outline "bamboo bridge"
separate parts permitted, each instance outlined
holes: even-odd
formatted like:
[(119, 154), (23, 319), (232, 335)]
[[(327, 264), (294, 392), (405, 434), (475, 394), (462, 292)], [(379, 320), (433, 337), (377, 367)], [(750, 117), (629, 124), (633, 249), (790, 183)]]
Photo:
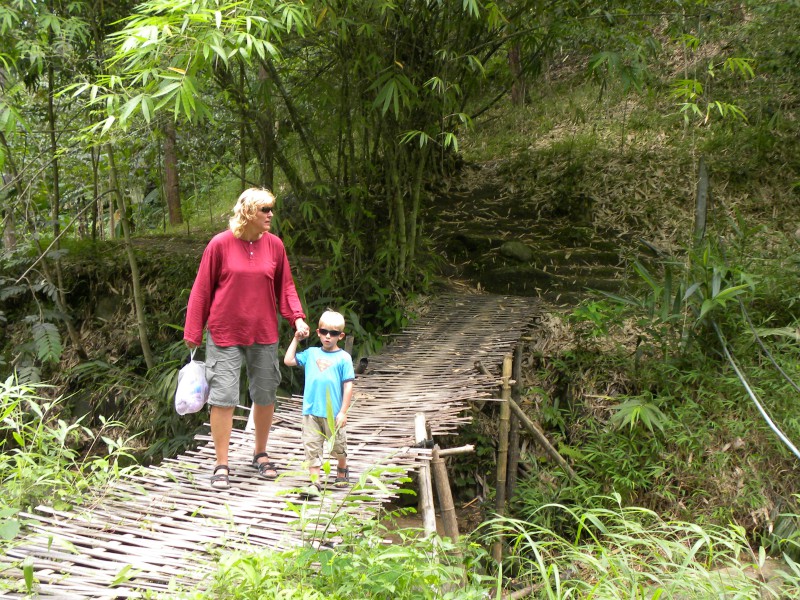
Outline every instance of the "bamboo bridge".
[[(369, 367), (355, 382), (353, 403), (348, 418), (348, 458), (352, 480), (364, 483), (356, 501), (350, 500), (351, 491), (328, 487), (321, 501), (303, 503), (292, 491), (306, 484), (308, 475), (302, 470), (300, 398), (279, 398), (268, 448), (282, 475), (277, 481), (261, 480), (250, 466), (253, 440), (242, 419), (232, 435), (230, 456), (231, 486), (228, 490), (212, 490), (208, 483), (214, 461), (213, 445), (207, 436), (198, 437), (199, 448), (112, 484), (91, 506), (63, 512), (44, 506), (21, 516), (29, 522), (25, 537), (1, 560), (15, 564), (2, 572), (1, 598), (25, 598), (22, 561), (32, 565), (38, 597), (63, 599), (96, 598), (133, 598), (202, 586), (216, 570), (218, 553), (227, 550), (282, 549), (307, 541), (298, 521), (305, 511), (333, 511), (347, 503), (349, 509), (370, 518), (395, 494), (402, 477), (427, 466), (432, 450), (415, 447), (415, 414), (424, 413), (432, 436), (450, 435), (471, 418), (466, 413), (469, 403), (497, 396), (498, 377), (476, 371), (476, 360), (496, 373), (504, 356), (511, 352), (535, 312), (535, 299), (474, 293), (454, 293), (439, 297), (416, 322), (392, 341), (380, 355), (369, 357)], [(362, 474), (382, 471), (379, 483)]]

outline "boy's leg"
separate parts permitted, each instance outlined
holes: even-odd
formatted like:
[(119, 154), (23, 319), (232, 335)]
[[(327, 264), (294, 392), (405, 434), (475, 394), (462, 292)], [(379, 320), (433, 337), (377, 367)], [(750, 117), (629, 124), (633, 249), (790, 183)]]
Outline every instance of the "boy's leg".
[(334, 441), (331, 453), (331, 457), (337, 458), (337, 471), (334, 483), (335, 487), (346, 487), (349, 483), (349, 470), (347, 460), (347, 435), (346, 426), (337, 429), (335, 433)]
[(321, 487), (319, 481), (319, 477), (323, 451), (324, 436), (320, 427), (320, 420), (312, 415), (303, 415), (302, 420), (302, 440), (304, 448), (305, 462), (308, 466), (311, 484), (305, 488), (300, 494), (301, 498), (308, 500), (319, 496), (321, 492)]
[(320, 419), (312, 415), (303, 415), (302, 420), (302, 440), (304, 448), (305, 461), (308, 467), (312, 481), (317, 481), (319, 477), (322, 461), (324, 440), (325, 438), (323, 429), (320, 423)]

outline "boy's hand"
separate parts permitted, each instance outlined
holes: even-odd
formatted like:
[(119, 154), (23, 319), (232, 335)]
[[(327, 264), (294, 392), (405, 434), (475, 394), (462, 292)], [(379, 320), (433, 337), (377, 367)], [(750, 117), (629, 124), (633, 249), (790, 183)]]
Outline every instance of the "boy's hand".
[[(304, 337), (308, 337), (310, 334), (310, 329), (307, 323), (302, 318), (298, 318), (295, 322), (295, 327), (296, 331), (304, 333)], [(301, 337), (297, 339), (302, 339)]]
[(347, 423), (347, 415), (343, 412), (340, 411), (336, 418), (335, 423), (337, 428), (339, 428), (344, 427)]
[(294, 337), (299, 341), (308, 337), (309, 337), (309, 333), (310, 332), (299, 329), (295, 331)]

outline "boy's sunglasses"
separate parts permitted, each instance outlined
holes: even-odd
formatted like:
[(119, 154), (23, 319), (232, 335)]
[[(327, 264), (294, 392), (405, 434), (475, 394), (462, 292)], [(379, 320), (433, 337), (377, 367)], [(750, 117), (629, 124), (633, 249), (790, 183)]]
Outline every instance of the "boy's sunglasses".
[(263, 206), (258, 209), (261, 211), (261, 212), (266, 214), (267, 213), (274, 212), (274, 206)]
[(320, 328), (316, 331), (322, 336), (324, 336), (329, 334), (333, 337), (337, 337), (343, 332), (336, 330), (330, 330), (328, 329)]

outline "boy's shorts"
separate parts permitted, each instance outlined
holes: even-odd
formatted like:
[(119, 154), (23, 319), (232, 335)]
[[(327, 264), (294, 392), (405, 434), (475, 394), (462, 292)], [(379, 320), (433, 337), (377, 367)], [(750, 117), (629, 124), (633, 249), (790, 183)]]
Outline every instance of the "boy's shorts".
[(241, 346), (219, 347), (214, 344), (210, 334), (207, 334), (205, 372), (209, 387), (208, 404), (212, 406), (233, 407), (239, 405), (239, 384), (243, 357), (246, 364), (250, 398), (255, 405), (271, 405), (275, 403), (277, 390), (281, 380), (277, 354), (277, 344), (254, 344), (250, 346)]
[[(302, 441), (305, 453), (305, 460), (308, 467), (320, 467), (322, 463), (324, 442), (332, 436), (326, 418), (312, 415), (302, 415)], [(346, 458), (347, 437), (346, 426), (337, 429), (335, 434), (333, 447), (330, 453), (331, 458)]]

